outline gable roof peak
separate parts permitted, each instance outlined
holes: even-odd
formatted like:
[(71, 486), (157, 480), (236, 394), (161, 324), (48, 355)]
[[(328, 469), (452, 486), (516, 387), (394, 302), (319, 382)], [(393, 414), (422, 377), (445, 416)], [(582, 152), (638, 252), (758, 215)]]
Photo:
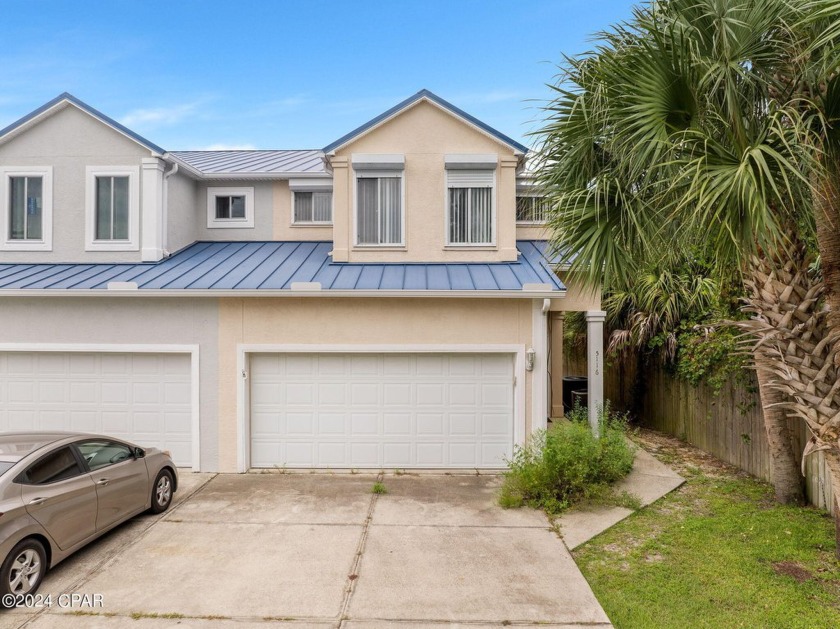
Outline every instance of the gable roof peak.
[(141, 145), (154, 153), (162, 155), (166, 153), (164, 149), (124, 126), (120, 123), (94, 108), (70, 93), (65, 91), (53, 99), (6, 127), (0, 130), (0, 144), (12, 138), (34, 124), (58, 111), (57, 107), (65, 101), (110, 127), (116, 131)]
[(324, 148), (323, 152), (329, 154), (342, 147), (424, 99), (431, 102), (504, 144), (512, 148), (517, 153), (524, 155), (528, 152), (528, 148), (459, 108), (424, 87), (413, 95), (355, 129)]

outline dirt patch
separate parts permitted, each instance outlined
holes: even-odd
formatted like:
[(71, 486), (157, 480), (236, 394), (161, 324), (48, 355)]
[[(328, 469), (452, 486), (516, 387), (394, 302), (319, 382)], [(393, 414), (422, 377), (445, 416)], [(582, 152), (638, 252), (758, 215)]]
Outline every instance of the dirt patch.
[(775, 572), (780, 575), (785, 575), (793, 578), (800, 584), (813, 578), (812, 573), (793, 562), (783, 561), (781, 562), (777, 562), (772, 564)]
[(642, 447), (661, 461), (671, 467), (681, 475), (688, 478), (701, 474), (710, 477), (746, 477), (750, 475), (737, 468), (721, 461), (714, 456), (676, 438), (645, 428), (639, 428), (633, 431), (633, 438)]

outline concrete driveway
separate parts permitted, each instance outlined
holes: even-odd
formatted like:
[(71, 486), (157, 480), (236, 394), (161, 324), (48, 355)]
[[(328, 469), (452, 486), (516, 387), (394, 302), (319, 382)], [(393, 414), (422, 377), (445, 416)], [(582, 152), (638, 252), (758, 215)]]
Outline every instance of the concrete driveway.
[[(281, 626), (354, 629), (398, 626), (407, 628), (465, 624), (472, 626), (609, 627), (609, 621), (564, 546), (541, 513), (528, 510), (502, 510), (494, 504), (499, 478), (492, 476), (416, 475), (397, 476), (306, 474), (199, 475), (184, 472), (176, 505), (162, 517), (142, 516), (116, 530), (61, 565), (47, 577), (39, 594), (53, 594), (52, 608), (10, 610), (0, 615), (0, 629), (25, 626), (34, 629), (66, 627), (159, 629), (163, 627), (241, 629)], [(59, 598), (62, 593), (90, 596), (68, 608), (69, 597)], [(378, 477), (387, 489), (386, 495), (371, 493)]]

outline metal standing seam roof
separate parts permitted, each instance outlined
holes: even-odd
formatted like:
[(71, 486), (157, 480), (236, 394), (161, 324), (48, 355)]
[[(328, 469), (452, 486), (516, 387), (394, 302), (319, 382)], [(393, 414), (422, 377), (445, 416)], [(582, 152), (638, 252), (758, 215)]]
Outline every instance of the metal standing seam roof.
[(215, 150), (211, 151), (173, 151), (169, 153), (206, 176), (217, 174), (300, 174), (311, 175), (316, 174), (328, 176), (323, 159), (323, 152), (319, 150)]
[(0, 264), (0, 291), (7, 295), (20, 291), (42, 290), (54, 294), (61, 290), (88, 291), (107, 291), (109, 282), (133, 282), (141, 292), (200, 291), (293, 291), (292, 283), (320, 283), (322, 294), (330, 292), (377, 291), (395, 292), (406, 291), (462, 292), (481, 291), (499, 292), (522, 291), (525, 284), (543, 284), (550, 287), (540, 292), (562, 293), (566, 289), (544, 257), (546, 243), (542, 241), (516, 241), (520, 254), (518, 262), (470, 263), (334, 263), (331, 259), (332, 242), (198, 242), (157, 263), (69, 264)]

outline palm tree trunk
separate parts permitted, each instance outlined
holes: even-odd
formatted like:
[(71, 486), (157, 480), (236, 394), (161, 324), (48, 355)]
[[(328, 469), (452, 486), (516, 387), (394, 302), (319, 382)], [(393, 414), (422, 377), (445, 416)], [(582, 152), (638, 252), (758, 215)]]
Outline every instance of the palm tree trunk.
[(827, 325), (830, 330), (838, 329), (840, 325), (840, 190), (837, 183), (833, 177), (820, 177), (814, 186), (818, 192), (813, 195), (813, 202), (817, 242), (820, 255), (820, 264), (825, 290), (824, 296), (829, 308)]
[(757, 367), (756, 371), (764, 420), (764, 425), (771, 457), (773, 482), (776, 501), (785, 504), (804, 504), (803, 481), (793, 447), (786, 411), (777, 404), (785, 401), (785, 396), (780, 390), (767, 385), (771, 377), (766, 359), (757, 354), (756, 359)]
[(840, 561), (840, 452), (835, 449), (824, 451), (826, 463), (830, 473), (833, 491), (834, 511), (835, 537), (836, 542), (835, 547), (836, 558)]

